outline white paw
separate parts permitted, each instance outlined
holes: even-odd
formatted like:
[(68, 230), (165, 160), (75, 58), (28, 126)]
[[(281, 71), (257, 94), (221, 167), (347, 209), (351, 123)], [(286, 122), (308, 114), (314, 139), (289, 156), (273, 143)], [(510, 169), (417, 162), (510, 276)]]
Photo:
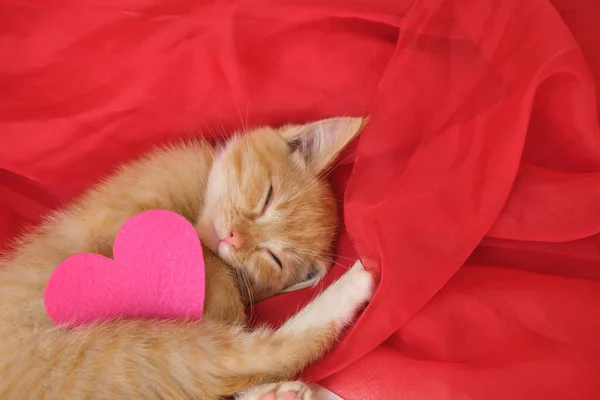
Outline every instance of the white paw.
[(314, 300), (282, 326), (279, 331), (296, 333), (310, 329), (328, 326), (333, 322), (339, 330), (350, 323), (358, 311), (372, 296), (374, 279), (371, 274), (365, 270), (361, 262), (357, 261), (350, 269), (335, 282), (328, 287)]
[(356, 261), (352, 267), (323, 293), (323, 297), (327, 297), (327, 301), (329, 308), (333, 304), (337, 304), (338, 320), (344, 324), (348, 322), (362, 305), (370, 300), (372, 296), (374, 283), (373, 276), (366, 270), (360, 261)]
[(343, 282), (345, 290), (352, 290), (361, 302), (366, 302), (371, 299), (373, 292), (373, 286), (374, 282), (372, 274), (366, 271), (361, 261), (357, 260), (353, 265), (340, 280), (347, 279), (347, 282)]
[(255, 387), (244, 393), (237, 396), (236, 400), (317, 400), (313, 395), (312, 389), (304, 383), (299, 381), (289, 381), (263, 385)]

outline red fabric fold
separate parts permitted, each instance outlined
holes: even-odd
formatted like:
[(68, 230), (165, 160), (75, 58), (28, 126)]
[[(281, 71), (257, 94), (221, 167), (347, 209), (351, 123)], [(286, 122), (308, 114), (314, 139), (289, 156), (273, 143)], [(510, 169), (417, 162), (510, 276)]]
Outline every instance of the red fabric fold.
[[(359, 255), (380, 280), (373, 300), (341, 343), (329, 355), (306, 371), (305, 378), (319, 381), (346, 399), (531, 399), (600, 399), (600, 150), (599, 106), (596, 100), (600, 87), (600, 7), (595, 0), (540, 0), (300, 1), (296, 0), (132, 2), (91, 1), (49, 3), (5, 2), (0, 5), (0, 224), (3, 247), (19, 228), (38, 222), (42, 214), (74, 197), (122, 162), (159, 143), (194, 135), (217, 139), (231, 131), (249, 126), (298, 122), (336, 115), (371, 115), (370, 123), (330, 176), (343, 204), (345, 226), (338, 245), (338, 262), (326, 285)], [(277, 324), (312, 296), (311, 290), (272, 298), (256, 306), (256, 321)]]

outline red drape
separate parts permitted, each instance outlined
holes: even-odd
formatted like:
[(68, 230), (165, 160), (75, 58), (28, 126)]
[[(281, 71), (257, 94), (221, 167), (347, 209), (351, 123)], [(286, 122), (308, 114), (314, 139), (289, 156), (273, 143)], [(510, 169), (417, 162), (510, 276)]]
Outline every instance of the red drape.
[[(338, 246), (339, 265), (349, 265), (358, 254), (380, 278), (376, 296), (343, 341), (324, 359), (306, 372), (305, 379), (317, 380), (346, 399), (600, 399), (600, 139), (597, 97), (600, 79), (600, 3), (596, 0), (344, 0), (134, 1), (98, 0), (37, 2), (5, 0), (0, 5), (0, 231), (3, 245), (20, 229), (37, 222), (44, 213), (72, 198), (122, 162), (154, 145), (189, 135), (218, 136), (244, 126), (298, 122), (336, 115), (371, 115), (371, 123), (330, 176), (343, 202), (346, 227)], [(257, 306), (258, 320), (276, 323), (310, 297), (311, 293), (297, 292), (270, 299)], [(338, 265), (329, 280), (344, 270)]]

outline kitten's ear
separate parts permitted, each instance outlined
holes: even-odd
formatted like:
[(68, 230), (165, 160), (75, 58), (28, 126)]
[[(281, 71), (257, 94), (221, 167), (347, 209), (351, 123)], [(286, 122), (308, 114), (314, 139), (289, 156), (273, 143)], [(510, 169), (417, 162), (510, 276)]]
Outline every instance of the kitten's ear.
[(302, 281), (287, 287), (281, 293), (291, 292), (314, 286), (324, 277), (327, 272), (327, 267), (324, 263), (319, 263), (314, 266), (306, 279)]
[(327, 119), (303, 125), (293, 125), (284, 127), (280, 132), (281, 136), (286, 140), (292, 152), (299, 152), (306, 161), (308, 166), (317, 174), (323, 172), (326, 168), (330, 166), (340, 152), (360, 131), (365, 123), (365, 119), (361, 118), (343, 117)]

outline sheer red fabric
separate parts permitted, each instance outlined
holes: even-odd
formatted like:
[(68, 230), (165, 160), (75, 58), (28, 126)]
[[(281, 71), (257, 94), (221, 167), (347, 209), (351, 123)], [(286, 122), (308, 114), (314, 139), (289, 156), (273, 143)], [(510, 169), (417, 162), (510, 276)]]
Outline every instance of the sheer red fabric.
[[(319, 381), (346, 399), (599, 399), (600, 393), (600, 135), (597, 96), (600, 79), (600, 4), (595, 0), (436, 0), (395, 1), (374, 0), (132, 1), (99, 0), (38, 2), (3, 0), (0, 7), (0, 227), (3, 246), (20, 230), (38, 222), (44, 213), (68, 201), (121, 163), (154, 145), (190, 135), (218, 136), (244, 126), (298, 122), (336, 115), (372, 115), (370, 124), (330, 176), (343, 203), (345, 226), (338, 248), (338, 264), (325, 285), (358, 255), (380, 278), (375, 298), (343, 340), (326, 358), (309, 369), (304, 378)], [(276, 324), (312, 296), (310, 290), (271, 298), (256, 307), (257, 320)]]

